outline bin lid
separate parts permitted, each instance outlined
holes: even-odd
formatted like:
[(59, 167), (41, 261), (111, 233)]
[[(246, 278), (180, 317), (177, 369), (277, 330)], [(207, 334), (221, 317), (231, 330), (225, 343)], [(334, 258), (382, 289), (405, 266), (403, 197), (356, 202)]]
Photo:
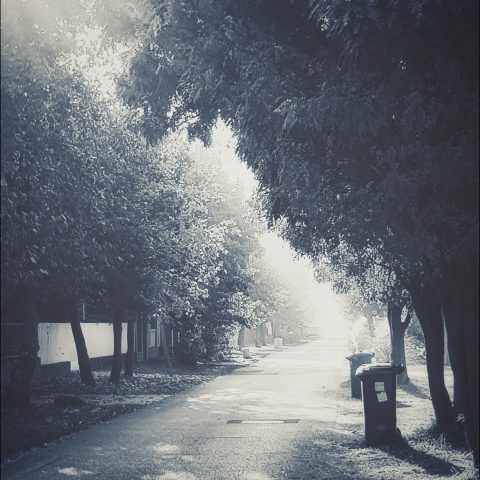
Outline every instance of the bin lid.
[(373, 364), (365, 364), (360, 366), (356, 371), (355, 375), (361, 378), (361, 377), (378, 374), (379, 373), (386, 373), (391, 372), (397, 374), (401, 373), (405, 370), (404, 366), (400, 364), (388, 363), (375, 363)]
[(357, 351), (352, 354), (346, 357), (344, 357), (348, 360), (354, 360), (359, 361), (364, 360), (362, 359), (368, 360), (374, 357), (375, 354), (373, 352), (365, 351)]

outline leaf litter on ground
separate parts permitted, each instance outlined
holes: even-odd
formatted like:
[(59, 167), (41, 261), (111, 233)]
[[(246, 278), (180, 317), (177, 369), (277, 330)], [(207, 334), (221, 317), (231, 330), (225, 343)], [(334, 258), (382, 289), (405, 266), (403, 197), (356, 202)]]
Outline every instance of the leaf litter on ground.
[[(42, 447), (53, 441), (64, 438), (92, 425), (108, 421), (117, 416), (143, 407), (161, 402), (169, 396), (201, 384), (218, 376), (226, 374), (237, 368), (251, 364), (268, 352), (253, 354), (253, 359), (246, 360), (235, 354), (229, 361), (204, 363), (193, 366), (178, 366), (168, 367), (159, 362), (154, 362), (138, 365), (132, 378), (121, 378), (118, 385), (109, 383), (110, 370), (94, 370), (95, 386), (88, 386), (81, 383), (79, 371), (44, 379), (33, 384), (32, 407), (27, 409), (2, 407), (1, 420), (1, 463), (14, 460), (18, 454), (32, 448)], [(58, 397), (67, 397), (66, 405), (57, 403)], [(68, 406), (68, 397), (71, 397), (74, 406)]]

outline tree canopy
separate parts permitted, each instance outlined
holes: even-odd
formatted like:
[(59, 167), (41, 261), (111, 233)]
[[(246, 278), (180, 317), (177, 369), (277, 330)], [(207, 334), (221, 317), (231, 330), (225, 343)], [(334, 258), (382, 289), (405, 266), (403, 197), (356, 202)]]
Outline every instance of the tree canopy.
[[(188, 121), (191, 133), (205, 137), (218, 115), (224, 117), (239, 137), (239, 154), (253, 167), (267, 196), (272, 218), (287, 217), (290, 229), (288, 236), (301, 250), (316, 255), (320, 249), (332, 250), (343, 240), (361, 251), (374, 248), (392, 265), (409, 273), (428, 262), (434, 265), (453, 255), (476, 224), (475, 198), (477, 173), (475, 158), (475, 109), (471, 107), (477, 97), (475, 47), (475, 6), (470, 2), (417, 2), (413, 4), (374, 2), (365, 7), (361, 2), (334, 2), (328, 6), (320, 2), (224, 2), (212, 4), (208, 2), (152, 3), (156, 16), (143, 49), (134, 61), (127, 99), (145, 110), (145, 131), (150, 137)], [(448, 29), (443, 28), (448, 17)]]
[[(429, 330), (427, 359), (440, 358), (443, 340), (439, 307), (425, 308), (425, 301), (443, 305), (452, 350), (461, 350), (462, 341), (469, 342), (468, 355), (453, 362), (457, 380), (467, 386), (469, 399), (475, 399), (470, 380), (460, 380), (463, 371), (472, 379), (478, 370), (478, 351), (470, 340), (478, 331), (474, 289), (478, 283), (478, 201), (478, 3), (466, 1), (364, 2), (278, 1), (256, 0), (241, 2), (226, 0), (218, 2), (152, 2), (151, 26), (122, 86), (126, 102), (143, 110), (143, 132), (152, 140), (185, 123), (191, 134), (208, 142), (209, 132), (217, 117), (224, 118), (238, 137), (238, 154), (253, 168), (260, 183), (270, 217), (285, 222), (285, 236), (298, 251), (315, 258), (322, 254), (341, 261), (344, 247), (357, 259), (355, 268), (375, 261), (394, 274), (410, 292), (425, 331)], [(447, 394), (440, 377), (431, 383), (436, 413), (449, 411)], [(446, 284), (461, 289), (448, 300), (443, 293)], [(473, 442), (478, 455), (478, 428)]]

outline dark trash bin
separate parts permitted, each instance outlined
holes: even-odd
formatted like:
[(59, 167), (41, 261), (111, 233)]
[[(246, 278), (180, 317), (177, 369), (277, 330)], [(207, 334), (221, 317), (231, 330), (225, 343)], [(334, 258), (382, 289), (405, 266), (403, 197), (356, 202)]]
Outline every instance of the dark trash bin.
[(361, 393), (361, 383), (359, 378), (355, 374), (358, 368), (363, 364), (370, 364), (375, 353), (363, 351), (358, 351), (345, 358), (350, 361), (350, 372), (351, 394), (352, 398), (362, 398)]
[(357, 369), (356, 376), (360, 379), (362, 393), (364, 413), (364, 425), (366, 445), (371, 445), (384, 444), (399, 440), (401, 436), (400, 432), (396, 426), (396, 375), (403, 372), (406, 368), (402, 365), (389, 363), (380, 363), (376, 364), (363, 365)]

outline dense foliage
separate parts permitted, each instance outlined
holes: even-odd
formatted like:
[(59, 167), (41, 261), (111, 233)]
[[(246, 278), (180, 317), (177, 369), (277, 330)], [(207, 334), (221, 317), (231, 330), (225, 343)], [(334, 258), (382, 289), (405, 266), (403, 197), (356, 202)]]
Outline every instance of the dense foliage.
[[(268, 321), (277, 292), (271, 292), (275, 285), (260, 281), (262, 250), (258, 241), (265, 228), (250, 220), (241, 189), (226, 177), (220, 153), (189, 140), (182, 130), (167, 136), (157, 145), (148, 145), (138, 127), (141, 115), (120, 105), (112, 91), (105, 92), (91, 76), (88, 63), (89, 48), (102, 56), (120, 47), (113, 36), (100, 39), (103, 45), (89, 44), (93, 26), (88, 24), (89, 15), (84, 4), (71, 12), (59, 12), (56, 2), (45, 3), (65, 19), (57, 33), (47, 19), (38, 27), (35, 16), (23, 8), (23, 17), (14, 9), (2, 26), (2, 156), (1, 168), (2, 196), (2, 306), (6, 319), (19, 316), (24, 304), (29, 304), (23, 335), (21, 376), (14, 376), (17, 384), (27, 384), (35, 365), (38, 348), (36, 333), (38, 318), (37, 307), (44, 304), (67, 305), (64, 322), (77, 302), (82, 301), (105, 313), (113, 321), (116, 340), (121, 333), (120, 323), (132, 317), (148, 319), (157, 315), (179, 333), (180, 347), (175, 353), (179, 360), (188, 361), (225, 357), (235, 345), (235, 337), (241, 325), (253, 328)], [(112, 381), (118, 381), (121, 364), (113, 362)], [(13, 396), (28, 403), (28, 392), (17, 390)], [(82, 56), (73, 53), (79, 38), (84, 40)], [(65, 42), (73, 30), (76, 41)]]
[[(445, 0), (392, 1), (250, 0), (156, 1), (133, 10), (120, 3), (83, 2), (67, 10), (54, 0), (46, 0), (30, 11), (23, 5), (2, 23), (2, 299), (28, 305), (23, 361), (32, 369), (38, 347), (34, 337), (37, 301), (64, 298), (97, 303), (117, 320), (129, 310), (159, 316), (181, 333), (179, 356), (188, 362), (204, 357), (222, 357), (239, 326), (256, 327), (281, 317), (280, 308), (291, 304), (263, 266), (258, 238), (263, 231), (242, 212), (241, 194), (219, 174), (220, 160), (209, 150), (185, 138), (183, 131), (208, 145), (218, 117), (224, 120), (236, 134), (238, 153), (256, 173), (269, 221), (283, 225), (283, 234), (298, 252), (328, 263), (340, 289), (357, 292), (362, 299), (387, 301), (390, 326), (404, 327), (402, 309), (410, 322), (410, 300), (423, 330), (432, 401), (439, 426), (447, 431), (459, 411), (464, 415), (467, 435), (478, 463), (478, 59), (478, 2)], [(120, 106), (110, 90), (106, 96), (89, 78), (89, 62), (72, 61), (72, 51), (97, 32), (102, 41), (92, 49), (118, 48), (119, 40), (138, 47), (129, 74), (124, 74), (119, 88), (130, 109)], [(444, 322), (448, 333), (448, 345), (455, 382), (454, 410), (443, 380)], [(50, 11), (41, 27), (34, 22), (40, 8)], [(143, 37), (137, 46), (134, 35), (146, 24)]]
[[(478, 204), (478, 135), (478, 2), (465, 1), (366, 2), (279, 1), (255, 0), (242, 2), (227, 0), (216, 2), (152, 2), (152, 17), (143, 49), (134, 59), (130, 77), (124, 80), (125, 99), (144, 110), (144, 132), (152, 140), (187, 121), (191, 134), (208, 141), (208, 133), (218, 115), (228, 122), (238, 136), (238, 153), (256, 171), (272, 219), (286, 219), (285, 235), (300, 252), (342, 261), (342, 252), (347, 248), (358, 272), (375, 262), (394, 275), (408, 291), (425, 334), (430, 387), (438, 423), (444, 426), (452, 422), (454, 415), (442, 378), (443, 332), (440, 304), (445, 314), (459, 406), (467, 418), (467, 433), (478, 459), (478, 378), (478, 308)], [(348, 272), (350, 264), (338, 264)]]

